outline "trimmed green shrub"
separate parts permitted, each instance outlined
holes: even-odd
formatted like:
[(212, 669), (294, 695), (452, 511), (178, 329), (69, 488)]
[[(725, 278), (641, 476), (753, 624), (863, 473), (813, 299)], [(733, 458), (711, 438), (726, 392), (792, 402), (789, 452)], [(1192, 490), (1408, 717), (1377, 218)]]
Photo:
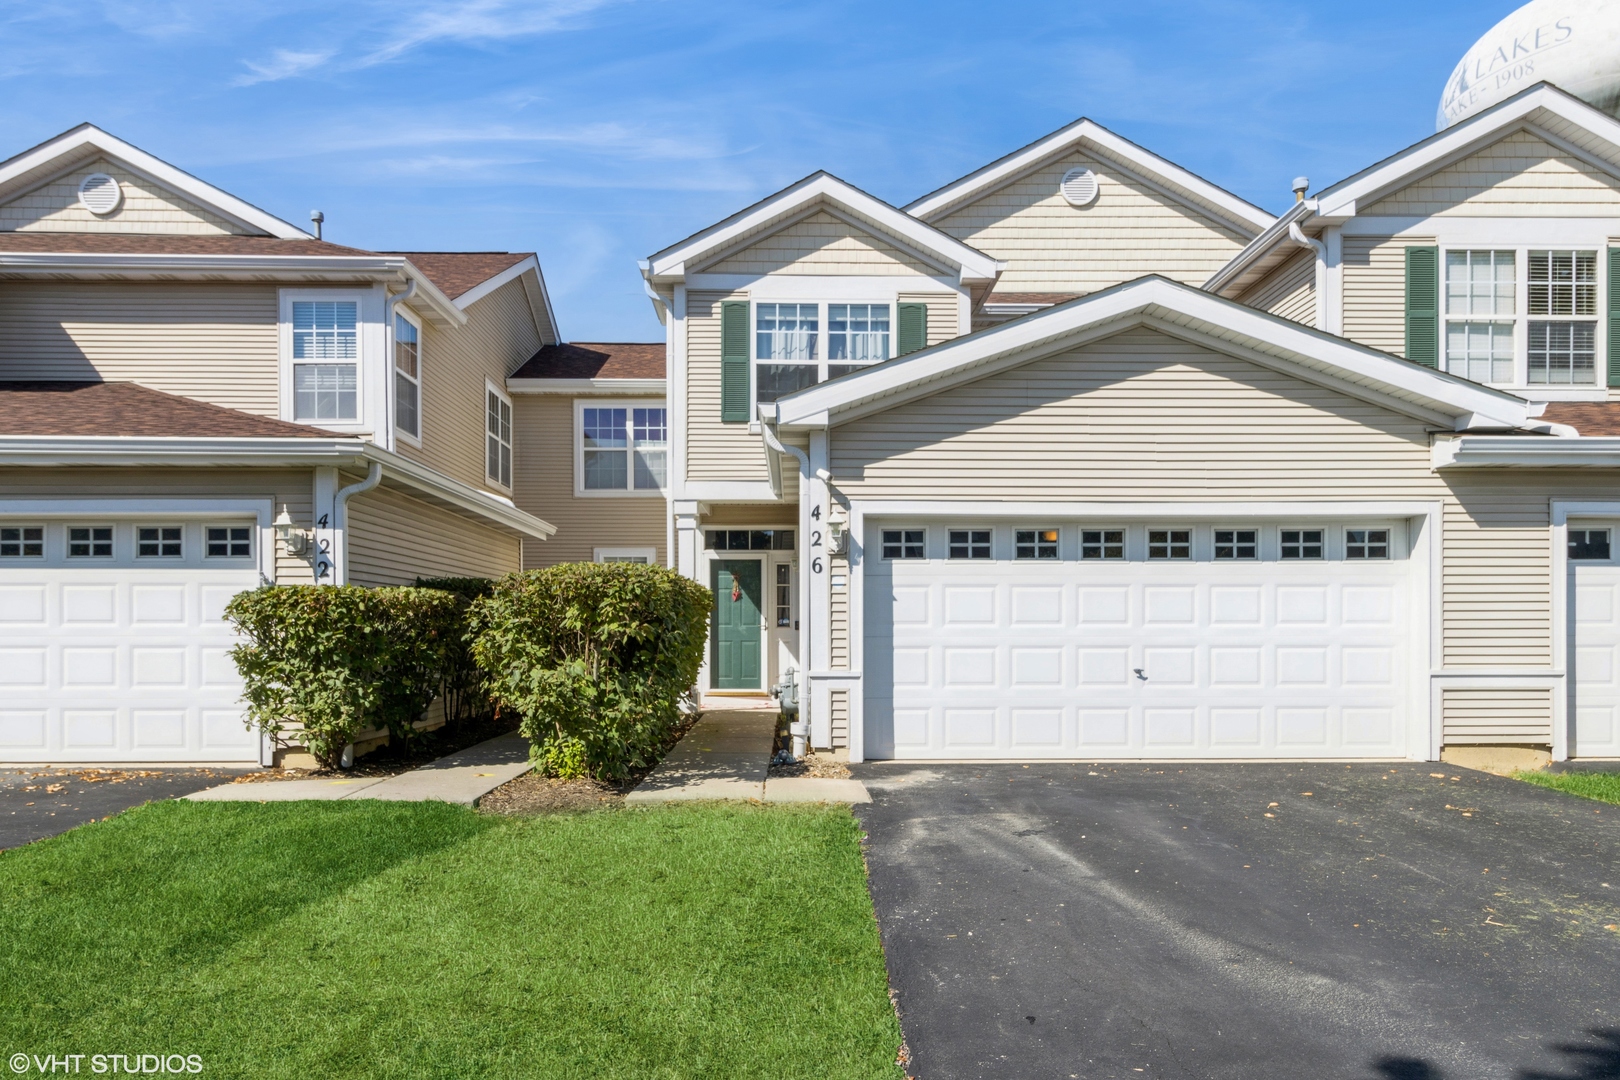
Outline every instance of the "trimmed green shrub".
[[(439, 691), (443, 699), (446, 723), (455, 724), (485, 719), (493, 714), (493, 703), (484, 685), (484, 678), (473, 659), (471, 651), (471, 637), (464, 631), (447, 651)], [(492, 579), (476, 577), (419, 578), (413, 584), (418, 588), (442, 590), (457, 596), (464, 620), (472, 602), (491, 593), (495, 583)]]
[(296, 722), (302, 727), (301, 740), (324, 765), (336, 766), (344, 748), (358, 732), (373, 727), (386, 728), (393, 736), (408, 739), (417, 734), (413, 724), (438, 693), (449, 654), (461, 647), (464, 630), (463, 602), (449, 592), (418, 588), (365, 588), (354, 586), (267, 586), (234, 596), (225, 613), (246, 640), (231, 651), (243, 679), (251, 724), (274, 735)]
[(652, 764), (679, 720), (679, 703), (695, 682), (702, 659), (711, 600), (709, 590), (669, 569), (650, 565), (575, 563), (510, 575), (472, 605), (473, 654), (496, 701), (522, 716), (521, 729), (534, 745), (534, 760), (546, 773), (567, 778), (622, 779), (632, 769)]

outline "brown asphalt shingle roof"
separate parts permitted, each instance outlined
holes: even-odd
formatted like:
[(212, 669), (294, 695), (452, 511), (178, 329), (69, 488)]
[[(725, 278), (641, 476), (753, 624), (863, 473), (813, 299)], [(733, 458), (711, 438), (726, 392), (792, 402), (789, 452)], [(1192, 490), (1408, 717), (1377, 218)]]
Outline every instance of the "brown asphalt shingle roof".
[(1539, 419), (1545, 422), (1567, 425), (1576, 428), (1581, 436), (1620, 436), (1620, 402), (1553, 402), (1548, 404)]
[(113, 436), (231, 438), (333, 438), (332, 433), (156, 391), (130, 382), (0, 381), (0, 436)]
[(984, 304), (1047, 304), (1058, 305), (1081, 297), (1087, 294), (1065, 293), (1040, 293), (994, 292), (985, 298)]
[(532, 253), (488, 252), (421, 252), (395, 251), (380, 254), (403, 256), (422, 271), (446, 296), (454, 299), (526, 259), (530, 258)]
[(510, 377), (519, 379), (530, 378), (665, 379), (665, 345), (661, 343), (575, 343), (544, 346)]
[(0, 253), (210, 255), (351, 256), (368, 256), (376, 253), (314, 240), (291, 240), (252, 236), (216, 236), (0, 231)]

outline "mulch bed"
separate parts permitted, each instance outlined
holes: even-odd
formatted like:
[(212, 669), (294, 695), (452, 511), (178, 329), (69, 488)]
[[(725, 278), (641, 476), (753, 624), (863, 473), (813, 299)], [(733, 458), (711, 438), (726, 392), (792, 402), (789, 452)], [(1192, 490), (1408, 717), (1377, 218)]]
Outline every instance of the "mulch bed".
[(635, 781), (620, 783), (592, 780), (564, 780), (528, 774), (502, 785), (481, 799), (477, 808), (482, 812), (501, 815), (523, 816), (559, 812), (606, 809), (622, 806), (626, 792), (635, 786)]
[(773, 762), (768, 771), (768, 777), (773, 778), (806, 777), (842, 779), (849, 779), (851, 774), (845, 762), (836, 759), (829, 755), (811, 751), (800, 761), (777, 764)]

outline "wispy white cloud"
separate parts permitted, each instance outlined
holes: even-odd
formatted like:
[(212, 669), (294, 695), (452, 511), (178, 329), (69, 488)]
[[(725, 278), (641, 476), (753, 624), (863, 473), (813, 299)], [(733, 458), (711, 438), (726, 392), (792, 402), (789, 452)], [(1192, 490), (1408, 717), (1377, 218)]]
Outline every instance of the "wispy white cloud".
[(243, 61), (251, 73), (237, 78), (233, 85), (246, 86), (289, 78), (317, 68), (327, 63), (334, 56), (334, 50), (318, 50), (304, 51), (276, 49), (267, 61)]

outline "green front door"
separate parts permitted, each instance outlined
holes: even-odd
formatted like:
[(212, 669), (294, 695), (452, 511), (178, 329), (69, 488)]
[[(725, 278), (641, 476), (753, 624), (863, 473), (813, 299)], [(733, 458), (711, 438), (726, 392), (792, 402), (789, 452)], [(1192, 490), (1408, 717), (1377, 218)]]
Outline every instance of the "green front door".
[(713, 689), (761, 689), (761, 562), (752, 560), (726, 560), (712, 563), (712, 586), (715, 598), (712, 641)]

